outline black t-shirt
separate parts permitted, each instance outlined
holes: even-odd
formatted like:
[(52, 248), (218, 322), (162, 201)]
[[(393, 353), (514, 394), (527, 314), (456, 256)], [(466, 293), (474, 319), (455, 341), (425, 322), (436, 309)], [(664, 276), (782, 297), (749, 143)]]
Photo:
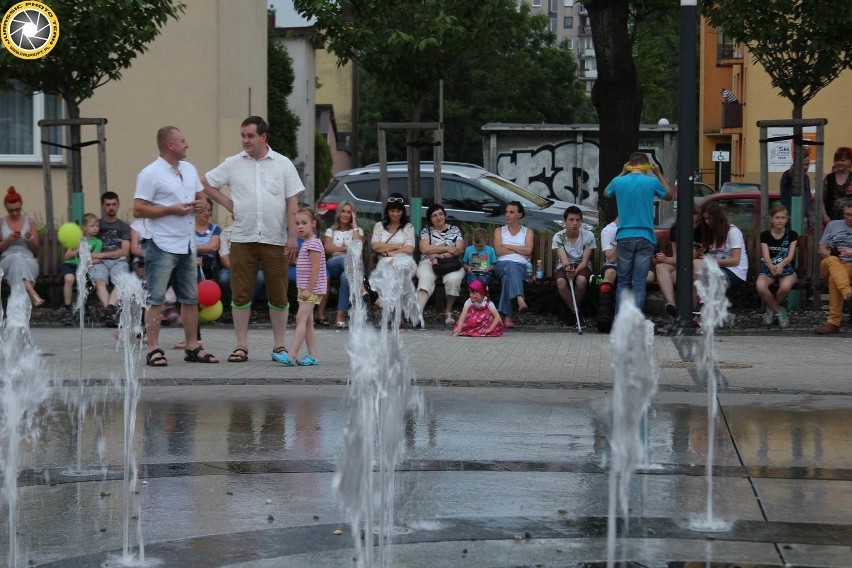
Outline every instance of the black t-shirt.
[[(779, 239), (773, 237), (769, 229), (760, 233), (760, 244), (767, 244), (770, 258), (773, 264), (777, 264), (784, 260), (789, 253), (789, 245), (798, 240), (798, 235), (796, 231), (790, 230), (786, 230), (784, 235)], [(785, 239), (787, 242), (785, 247)]]
[(103, 241), (103, 252), (109, 252), (117, 250), (121, 248), (123, 239), (129, 241), (131, 233), (129, 224), (119, 219), (112, 222), (108, 222), (102, 219), (99, 222), (99, 230), (98, 237)]

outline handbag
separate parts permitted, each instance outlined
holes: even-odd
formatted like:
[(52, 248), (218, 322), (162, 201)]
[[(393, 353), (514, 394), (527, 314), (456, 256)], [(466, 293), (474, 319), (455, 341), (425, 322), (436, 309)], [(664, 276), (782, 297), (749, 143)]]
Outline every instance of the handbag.
[[(459, 270), (463, 268), (460, 258), (455, 257), (449, 258), (436, 258), (432, 260), (432, 267), (433, 271), (436, 276), (442, 276)], [(428, 229), (431, 243), (432, 237), (432, 233), (431, 229)]]
[(463, 268), (461, 261), (455, 257), (450, 258), (440, 258), (434, 259), (438, 262), (433, 262), (432, 269), (436, 276), (442, 276), (459, 270)]

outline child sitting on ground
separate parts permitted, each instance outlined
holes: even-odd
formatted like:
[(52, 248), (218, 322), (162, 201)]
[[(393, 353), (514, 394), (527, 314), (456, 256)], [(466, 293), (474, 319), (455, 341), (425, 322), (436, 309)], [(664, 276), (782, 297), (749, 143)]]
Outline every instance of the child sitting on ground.
[[(76, 273), (79, 263), (79, 246), (65, 250), (64, 261), (60, 269), (63, 280), (63, 297), (64, 309), (62, 321), (63, 325), (68, 326), (74, 325), (72, 302), (73, 290), (76, 279)], [(86, 213), (82, 219), (83, 234), (87, 239), (90, 252), (102, 252), (103, 242), (97, 237), (99, 230), (99, 220), (97, 216), (91, 213)]]
[(503, 335), (504, 329), (503, 323), (496, 306), (487, 296), (485, 286), (478, 278), (469, 283), (469, 299), (465, 302), (460, 316), (453, 331), (453, 336), (488, 337), (498, 337)]
[(473, 233), (473, 244), (467, 247), (462, 258), (462, 263), (466, 272), (466, 279), (468, 286), (475, 280), (479, 280), (487, 287), (491, 279), (494, 265), (497, 261), (496, 250), (487, 244), (487, 240), (488, 232), (483, 228), (476, 228)]

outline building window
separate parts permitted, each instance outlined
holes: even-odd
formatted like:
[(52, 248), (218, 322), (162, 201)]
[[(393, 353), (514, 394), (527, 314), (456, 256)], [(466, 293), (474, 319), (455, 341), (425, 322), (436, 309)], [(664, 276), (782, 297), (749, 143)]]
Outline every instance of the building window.
[[(10, 90), (0, 91), (0, 163), (42, 162), (41, 132), (37, 121), (46, 118), (60, 118), (62, 114), (61, 102), (58, 97), (41, 93), (29, 94), (18, 85), (14, 85)], [(62, 157), (61, 148), (50, 148), (51, 161), (60, 162)], [(56, 128), (51, 131), (51, 141), (62, 143), (61, 128)]]
[(549, 30), (555, 33), (557, 32), (557, 18), (555, 17), (550, 17), (549, 22)]
[(557, 10), (557, 0), (549, 0), (549, 10), (550, 12), (555, 14)]
[(531, 5), (534, 7), (540, 7), (542, 4), (542, 0), (532, 0)]
[(574, 5), (574, 0), (564, 0), (563, 3), (564, 7), (573, 7)]
[(565, 16), (563, 19), (563, 28), (568, 29), (573, 28), (573, 16)]
[(563, 39), (563, 48), (567, 50), (573, 50), (574, 46), (573, 45), (573, 38), (568, 37), (568, 38)]

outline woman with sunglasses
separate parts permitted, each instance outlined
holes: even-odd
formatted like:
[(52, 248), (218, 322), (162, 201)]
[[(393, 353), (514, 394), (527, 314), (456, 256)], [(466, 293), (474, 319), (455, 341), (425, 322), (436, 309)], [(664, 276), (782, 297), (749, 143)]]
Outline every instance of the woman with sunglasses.
[(505, 206), (505, 215), (506, 225), (495, 230), (493, 240), (495, 250), (498, 256), (498, 260), (494, 267), (494, 274), (501, 282), (501, 293), (497, 311), (504, 315), (504, 328), (514, 328), (512, 299), (516, 300), (518, 304), (518, 311), (523, 312), (528, 308), (524, 298), (524, 282), (526, 278), (528, 264), (534, 248), (534, 232), (522, 225), (521, 221), (525, 215), (524, 207), (520, 202), (512, 201)]
[(8, 215), (0, 220), (0, 266), (3, 276), (12, 287), (19, 282), (23, 283), (33, 307), (42, 306), (45, 302), (34, 290), (33, 283), (38, 275), (39, 267), (36, 257), (40, 248), (38, 231), (36, 227), (32, 226), (29, 218), (22, 214), (22, 199), (13, 186), (9, 186), (4, 202)]
[(452, 316), (452, 308), (459, 294), (462, 281), (465, 275), (465, 270), (459, 259), (464, 251), (464, 239), (459, 227), (446, 223), (446, 212), (440, 204), (431, 204), (427, 210), (427, 226), (421, 231), (419, 247), (422, 256), (416, 272), (418, 283), (418, 302), (422, 311), (435, 289), (436, 278), (441, 278), (445, 289), (445, 325), (452, 325), (456, 322)]
[(371, 239), (371, 248), (378, 258), (378, 263), (399, 257), (413, 260), (412, 256), (414, 249), (415, 241), (413, 225), (409, 221), (405, 208), (405, 199), (400, 193), (392, 193), (388, 199), (384, 208), (382, 220), (375, 225)]

